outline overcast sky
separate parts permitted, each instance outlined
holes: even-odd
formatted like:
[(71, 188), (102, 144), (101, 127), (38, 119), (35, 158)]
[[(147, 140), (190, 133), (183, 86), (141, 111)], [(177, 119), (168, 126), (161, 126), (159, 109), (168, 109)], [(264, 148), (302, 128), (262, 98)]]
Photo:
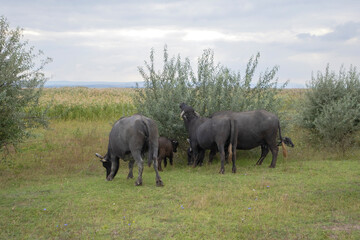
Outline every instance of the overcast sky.
[(103, 81), (112, 82), (143, 81), (136, 67), (143, 65), (144, 61), (149, 59), (150, 48), (154, 48), (159, 65), (165, 43), (171, 56), (180, 54), (182, 58), (188, 57), (194, 69), (198, 58), (207, 47), (215, 51), (215, 60), (235, 71), (244, 73), (248, 59), (259, 51), (261, 55), (259, 66), (259, 73), (276, 65), (280, 66), (278, 76), (280, 83), (289, 80), (292, 85), (304, 84), (311, 79), (312, 72), (323, 71), (329, 62), (331, 69), (338, 71), (342, 63), (347, 69), (351, 64), (360, 67), (360, 0), (306, 0), (302, 1), (282, 0), (233, 0), (213, 1), (209, 0), (173, 1), (142, 1), (130, 0), (126, 1), (64, 0), (22, 0), (0, 0), (0, 14), (6, 17), (12, 28), (19, 26), (24, 29), (25, 38), (37, 49), (43, 50), (46, 56), (51, 57), (54, 61), (45, 68), (52, 81)]

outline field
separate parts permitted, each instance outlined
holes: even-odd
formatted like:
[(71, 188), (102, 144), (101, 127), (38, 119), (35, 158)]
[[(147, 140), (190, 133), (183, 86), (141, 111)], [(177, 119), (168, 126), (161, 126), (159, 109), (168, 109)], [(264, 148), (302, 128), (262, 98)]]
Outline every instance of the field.
[[(276, 169), (268, 168), (271, 158), (267, 157), (262, 166), (254, 166), (260, 154), (259, 149), (237, 152), (237, 174), (231, 174), (231, 165), (226, 165), (226, 175), (218, 174), (220, 166), (218, 159), (211, 165), (195, 168), (186, 166), (185, 143), (180, 143), (181, 150), (175, 155), (174, 166), (169, 166), (160, 173), (165, 186), (161, 188), (155, 186), (155, 174), (153, 168), (146, 167), (143, 176), (143, 187), (134, 187), (134, 180), (127, 180), (127, 163), (121, 162), (119, 172), (113, 181), (105, 182), (105, 170), (95, 156), (94, 152), (105, 153), (110, 129), (113, 123), (119, 116), (132, 114), (136, 111), (131, 100), (132, 90), (110, 89), (63, 88), (59, 89), (45, 89), (42, 106), (52, 102), (49, 113), (52, 118), (48, 129), (35, 129), (32, 137), (19, 145), (17, 150), (10, 149), (10, 154), (0, 164), (0, 239), (360, 239), (360, 150), (356, 148), (350, 149), (344, 156), (333, 150), (310, 145), (305, 131), (289, 125), (284, 135), (291, 137), (296, 147), (288, 150), (288, 159), (279, 156)], [(300, 98), (302, 93), (292, 89), (288, 94)], [(103, 109), (107, 109), (108, 115), (96, 115)], [(295, 106), (290, 98), (287, 106), (291, 109)], [(133, 175), (138, 176), (136, 167)]]

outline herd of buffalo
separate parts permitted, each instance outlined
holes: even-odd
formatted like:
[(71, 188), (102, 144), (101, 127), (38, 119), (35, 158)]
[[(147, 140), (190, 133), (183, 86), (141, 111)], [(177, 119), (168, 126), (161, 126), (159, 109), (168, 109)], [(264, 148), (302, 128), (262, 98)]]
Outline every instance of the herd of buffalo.
[[(278, 145), (282, 146), (284, 158), (287, 154), (285, 144), (291, 147), (294, 146), (290, 138), (281, 136), (281, 130), (279, 120), (277, 116), (264, 110), (260, 110), (244, 112), (223, 111), (215, 113), (208, 118), (200, 116), (191, 106), (181, 103), (180, 105), (181, 113), (180, 115), (184, 122), (188, 135), (188, 141), (190, 145), (188, 149), (188, 164), (201, 165), (203, 162), (205, 150), (210, 150), (209, 159), (210, 163), (215, 155), (219, 151), (221, 160), (221, 167), (219, 173), (224, 174), (225, 170), (224, 166), (226, 157), (232, 160), (232, 173), (236, 172), (235, 162), (237, 149), (246, 150), (261, 146), (261, 156), (256, 164), (261, 165), (264, 159), (270, 150), (272, 154), (271, 168), (275, 168), (278, 152)], [(129, 172), (127, 178), (133, 178), (133, 171), (134, 161), (138, 166), (138, 177), (135, 183), (136, 186), (142, 185), (143, 161), (142, 157), (146, 151), (148, 154), (148, 165), (153, 164), (156, 175), (156, 186), (164, 186), (158, 171), (162, 171), (161, 165), (162, 159), (166, 168), (168, 157), (171, 165), (173, 164), (173, 152), (177, 151), (178, 142), (174, 140), (170, 140), (165, 137), (159, 137), (158, 129), (155, 121), (147, 117), (137, 114), (132, 116), (120, 118), (113, 126), (109, 135), (109, 140), (107, 153), (103, 156), (96, 153), (106, 170), (106, 180), (111, 181), (115, 176), (119, 168), (119, 159), (125, 159), (125, 156), (131, 154), (132, 158), (129, 161)], [(279, 132), (279, 141), (276, 139)]]

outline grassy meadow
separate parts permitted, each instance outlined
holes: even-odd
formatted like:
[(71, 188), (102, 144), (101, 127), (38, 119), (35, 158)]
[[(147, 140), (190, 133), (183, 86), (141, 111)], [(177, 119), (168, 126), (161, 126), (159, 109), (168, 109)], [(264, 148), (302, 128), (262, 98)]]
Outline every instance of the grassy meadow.
[[(174, 166), (168, 166), (160, 174), (165, 186), (160, 188), (155, 186), (155, 174), (153, 168), (146, 167), (143, 176), (143, 186), (135, 188), (134, 183), (137, 176), (137, 167), (134, 171), (135, 179), (126, 180), (128, 171), (127, 162), (121, 161), (119, 172), (112, 182), (105, 181), (105, 170), (95, 156), (95, 152), (106, 153), (108, 135), (114, 121), (123, 115), (130, 115), (136, 112), (131, 100), (132, 89), (108, 89), (61, 88), (57, 89), (45, 89), (41, 102), (44, 109), (51, 102), (48, 112), (51, 119), (48, 129), (34, 129), (33, 136), (18, 146), (17, 150), (11, 149), (5, 160), (0, 162), (0, 239), (360, 239), (360, 150), (354, 147), (344, 154), (309, 144), (307, 133), (290, 124), (282, 135), (291, 137), (296, 146), (288, 150), (289, 156), (285, 159), (279, 155), (276, 169), (269, 169), (271, 155), (267, 156), (262, 166), (255, 166), (261, 150), (237, 151), (237, 174), (231, 174), (231, 165), (226, 165), (226, 175), (218, 174), (220, 164), (218, 159), (211, 165), (195, 168), (186, 166), (185, 143), (180, 143), (180, 151), (175, 154)], [(288, 90), (287, 107), (290, 113), (296, 111), (296, 100), (302, 97), (302, 90)], [(106, 108), (108, 112), (102, 113)]]

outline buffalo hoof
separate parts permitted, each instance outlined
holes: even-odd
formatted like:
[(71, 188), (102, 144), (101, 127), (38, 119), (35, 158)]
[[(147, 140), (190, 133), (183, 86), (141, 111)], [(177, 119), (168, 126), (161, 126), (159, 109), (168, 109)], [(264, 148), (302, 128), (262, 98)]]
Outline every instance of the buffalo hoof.
[(224, 174), (225, 172), (225, 170), (224, 169), (220, 169), (219, 174)]
[(236, 173), (236, 168), (233, 168), (232, 171), (232, 173)]
[(127, 179), (131, 179), (135, 177), (131, 174), (130, 173), (127, 177)]
[(163, 187), (164, 185), (161, 179), (158, 179), (156, 182), (156, 186), (159, 187)]
[(269, 168), (275, 168), (275, 166), (271, 165), (270, 164)]
[(112, 181), (114, 179), (112, 177), (108, 177), (107, 176), (106, 181)]
[(135, 183), (135, 186), (142, 186), (142, 181), (137, 180)]

